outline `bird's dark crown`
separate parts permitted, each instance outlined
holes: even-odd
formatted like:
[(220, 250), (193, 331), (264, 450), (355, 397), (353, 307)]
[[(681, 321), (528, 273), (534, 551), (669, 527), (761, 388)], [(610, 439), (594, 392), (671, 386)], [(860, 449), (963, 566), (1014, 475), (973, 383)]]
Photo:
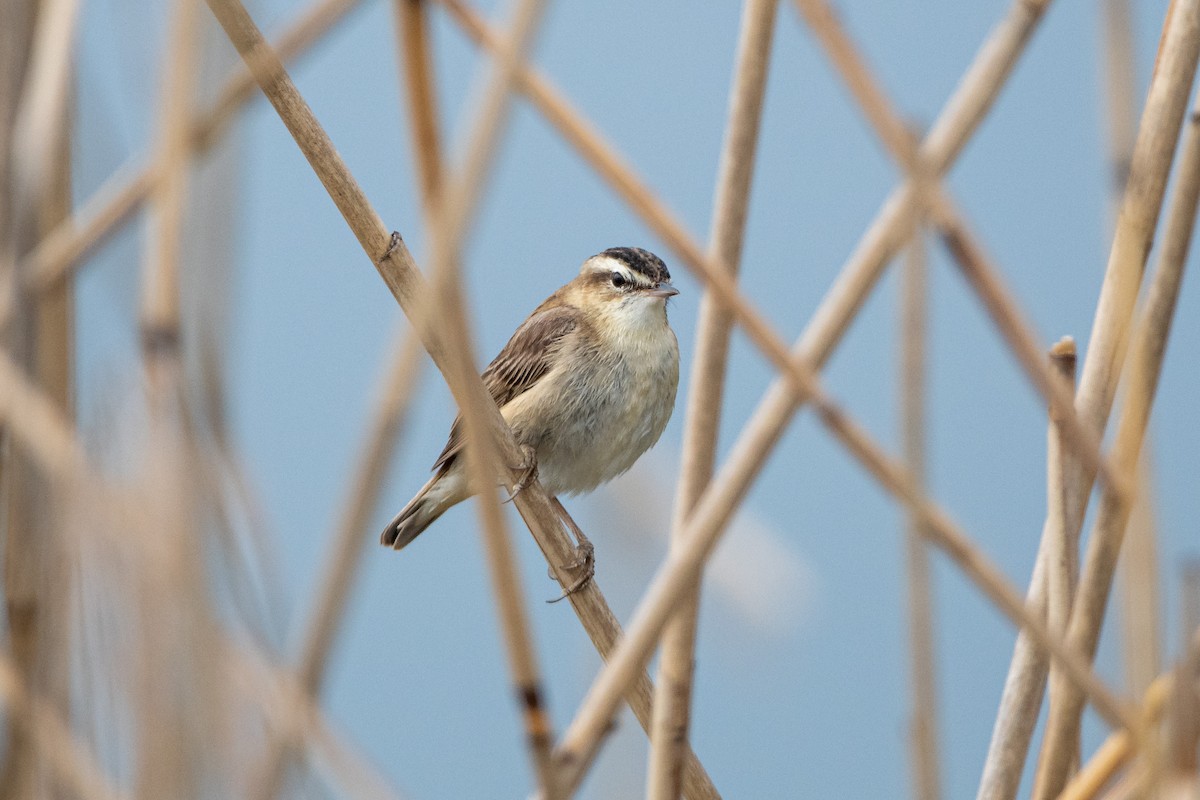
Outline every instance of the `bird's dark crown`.
[(620, 261), (634, 271), (641, 274), (653, 285), (670, 281), (671, 276), (664, 262), (657, 256), (648, 250), (632, 247), (615, 247), (607, 249), (598, 255), (607, 257)]

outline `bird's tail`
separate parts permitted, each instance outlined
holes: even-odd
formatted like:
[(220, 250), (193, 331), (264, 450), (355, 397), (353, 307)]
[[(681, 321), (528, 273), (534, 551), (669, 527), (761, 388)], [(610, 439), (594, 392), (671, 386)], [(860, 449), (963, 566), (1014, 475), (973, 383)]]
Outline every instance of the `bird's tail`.
[(427, 482), (400, 512), (394, 517), (381, 533), (381, 544), (400, 550), (406, 546), (435, 521), (448, 509), (466, 497), (458, 497), (456, 476), (452, 474), (436, 475)]

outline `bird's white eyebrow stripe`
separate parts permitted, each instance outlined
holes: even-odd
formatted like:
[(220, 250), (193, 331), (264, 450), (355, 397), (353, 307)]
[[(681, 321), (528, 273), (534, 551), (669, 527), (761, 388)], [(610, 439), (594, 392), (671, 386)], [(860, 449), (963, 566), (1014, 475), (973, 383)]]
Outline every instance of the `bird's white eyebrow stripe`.
[(593, 273), (602, 273), (606, 275), (616, 272), (621, 274), (629, 281), (640, 286), (649, 286), (653, 283), (647, 276), (630, 268), (628, 265), (617, 259), (605, 256), (599, 256), (589, 260), (589, 271)]

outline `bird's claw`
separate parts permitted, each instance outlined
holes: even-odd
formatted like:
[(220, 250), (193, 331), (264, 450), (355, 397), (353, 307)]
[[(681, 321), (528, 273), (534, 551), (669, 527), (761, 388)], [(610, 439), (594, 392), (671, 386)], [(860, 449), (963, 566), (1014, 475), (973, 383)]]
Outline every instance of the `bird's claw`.
[(527, 444), (521, 444), (522, 463), (513, 466), (512, 469), (518, 472), (518, 477), (507, 497), (503, 502), (508, 503), (514, 500), (520, 492), (533, 482), (537, 474), (537, 467), (536, 452), (533, 447)]
[[(573, 581), (569, 587), (565, 587), (560, 596), (547, 602), (553, 604), (567, 598), (581, 589), (592, 580), (595, 574), (595, 555), (594, 546), (586, 540), (575, 546), (575, 560), (568, 564), (562, 566), (563, 570), (571, 572), (582, 571), (581, 575)], [(549, 572), (551, 579), (557, 579), (554, 573), (554, 569), (550, 567)]]

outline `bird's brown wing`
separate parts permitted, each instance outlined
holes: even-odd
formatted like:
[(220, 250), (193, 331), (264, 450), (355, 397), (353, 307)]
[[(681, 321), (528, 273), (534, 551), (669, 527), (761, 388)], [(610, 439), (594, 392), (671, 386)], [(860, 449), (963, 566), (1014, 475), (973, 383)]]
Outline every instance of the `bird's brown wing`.
[[(560, 350), (562, 339), (580, 324), (580, 313), (578, 308), (568, 305), (558, 305), (535, 313), (520, 326), (502, 350), (483, 372), (481, 377), (494, 402), (501, 408), (518, 396), (529, 390), (551, 369)], [(442, 473), (450, 467), (463, 446), (464, 440), (461, 416), (453, 424), (448, 442), (432, 468)]]

